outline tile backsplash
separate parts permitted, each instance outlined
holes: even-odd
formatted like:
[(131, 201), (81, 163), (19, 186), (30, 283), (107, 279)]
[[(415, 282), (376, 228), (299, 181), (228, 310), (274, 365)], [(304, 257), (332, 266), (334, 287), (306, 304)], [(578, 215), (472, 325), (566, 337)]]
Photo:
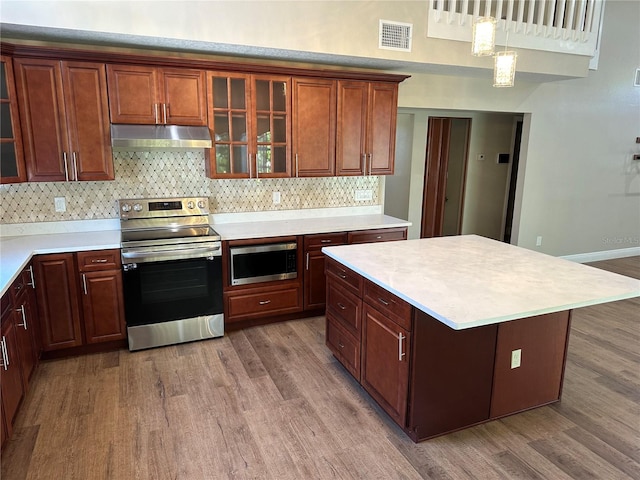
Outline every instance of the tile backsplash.
[[(39, 182), (5, 185), (0, 185), (0, 224), (54, 221), (118, 218), (116, 199), (124, 198), (195, 196), (210, 197), (212, 213), (228, 213), (381, 205), (380, 179), (376, 176), (366, 177), (284, 178), (272, 179), (215, 180), (205, 177), (204, 152), (114, 152), (115, 181), (105, 182)], [(355, 201), (356, 190), (372, 190), (372, 200)], [(54, 197), (65, 197), (66, 212), (55, 212)], [(280, 192), (281, 204), (273, 205), (273, 192)]]

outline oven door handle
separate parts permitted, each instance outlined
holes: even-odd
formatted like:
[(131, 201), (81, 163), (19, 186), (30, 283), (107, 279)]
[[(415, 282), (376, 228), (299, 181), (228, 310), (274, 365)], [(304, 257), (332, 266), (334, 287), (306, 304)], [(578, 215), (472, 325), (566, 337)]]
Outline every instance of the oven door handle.
[(122, 250), (121, 254), (122, 260), (126, 263), (127, 260), (134, 260), (138, 262), (146, 262), (168, 260), (177, 260), (189, 258), (205, 258), (211, 256), (221, 256), (220, 245), (213, 247), (185, 248), (166, 250), (154, 250), (146, 249), (143, 251)]

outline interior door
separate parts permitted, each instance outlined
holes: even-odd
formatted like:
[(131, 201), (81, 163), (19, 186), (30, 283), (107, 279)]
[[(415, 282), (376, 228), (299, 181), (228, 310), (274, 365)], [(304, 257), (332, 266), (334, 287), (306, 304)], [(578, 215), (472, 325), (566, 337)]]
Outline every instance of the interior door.
[(449, 154), (449, 141), (451, 126), (451, 118), (429, 117), (428, 124), (426, 155), (426, 163), (424, 183), (422, 211), (421, 238), (441, 236), (443, 223), (446, 185), (446, 176)]

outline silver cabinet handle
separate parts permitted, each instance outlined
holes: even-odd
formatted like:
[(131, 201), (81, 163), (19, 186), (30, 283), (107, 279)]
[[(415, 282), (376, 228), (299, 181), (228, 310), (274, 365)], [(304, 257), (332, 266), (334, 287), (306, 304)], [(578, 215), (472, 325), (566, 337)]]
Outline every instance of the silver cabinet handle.
[(339, 275), (338, 276), (343, 279), (346, 279), (347, 277), (345, 273), (341, 272), (337, 274)]
[(379, 297), (378, 296), (378, 301), (384, 305), (387, 306), (389, 305), (389, 302), (385, 301), (383, 298)]
[(28, 283), (28, 285), (33, 287), (35, 290), (35, 281), (34, 279), (33, 268), (31, 264), (28, 268), (30, 273), (31, 283)]
[(309, 262), (310, 254), (311, 253), (307, 252), (306, 257), (306, 270), (309, 270)]
[(83, 289), (84, 295), (88, 295), (87, 289), (86, 276), (83, 272), (82, 277), (83, 285)]
[(6, 372), (8, 370), (9, 362), (7, 347), (6, 342), (6, 337), (2, 335), (2, 339), (0, 342), (0, 346), (2, 354), (2, 366)]
[(77, 154), (74, 150), (74, 152), (72, 152), (72, 160), (73, 172), (74, 180), (77, 181), (79, 180), (78, 175), (77, 158)]
[(342, 303), (338, 302), (337, 305), (341, 310), (346, 310), (346, 308)]
[(382, 235), (378, 235), (377, 237), (376, 235), (376, 239), (382, 239), (383, 238)]
[(167, 124), (167, 115), (168, 107), (166, 103), (164, 104), (163, 105), (163, 116), (164, 118), (163, 123), (166, 124)]
[(63, 151), (64, 172), (65, 174), (65, 181), (69, 181), (68, 165), (67, 158), (67, 153)]
[(403, 357), (407, 354), (403, 351), (403, 340), (407, 337), (400, 333), (398, 335), (398, 341), (399, 361), (403, 361)]
[(266, 300), (262, 301), (259, 301), (259, 305), (266, 305), (271, 303), (271, 300)]
[(26, 318), (24, 305), (21, 305), (20, 309), (15, 310), (21, 312), (23, 323), (19, 323), (18, 326), (20, 326), (24, 328), (24, 330), (27, 330), (27, 322)]
[(94, 263), (107, 263), (108, 260), (106, 259), (92, 259), (91, 262)]
[(368, 154), (369, 158), (369, 177), (372, 173), (372, 154), (370, 153)]
[(323, 239), (322, 238), (321, 243), (330, 243), (333, 241), (329, 239)]
[(154, 103), (154, 111), (155, 123), (157, 124), (159, 123), (159, 119), (158, 104)]
[(362, 174), (365, 175), (366, 175), (366, 153), (364, 153), (360, 156), (362, 156)]
[(299, 168), (298, 155), (296, 152), (295, 156), (296, 170), (296, 177), (299, 177)]

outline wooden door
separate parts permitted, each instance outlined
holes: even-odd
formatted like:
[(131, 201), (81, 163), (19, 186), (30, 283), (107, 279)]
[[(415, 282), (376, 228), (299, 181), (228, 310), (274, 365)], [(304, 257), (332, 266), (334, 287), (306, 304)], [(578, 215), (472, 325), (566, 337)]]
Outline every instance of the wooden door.
[(64, 103), (62, 74), (59, 61), (42, 59), (29, 59), (15, 58), (14, 62), (17, 92), (21, 115), (20, 114), (26, 167), (28, 181), (64, 181), (69, 179), (70, 166), (69, 149)]
[(361, 383), (365, 389), (395, 421), (400, 426), (405, 427), (408, 392), (410, 347), (411, 343), (410, 333), (405, 329), (399, 326), (365, 302), (363, 309), (363, 322), (361, 374)]
[(174, 125), (184, 125), (207, 126), (206, 80), (204, 71), (188, 69), (162, 69), (162, 93), (163, 97), (162, 108), (163, 123)]
[(344, 176), (349, 175), (361, 176), (365, 174), (367, 114), (368, 102), (368, 83), (359, 81), (338, 81), (337, 116), (336, 151), (336, 174)]
[(87, 343), (95, 343), (125, 339), (127, 334), (124, 310), (122, 275), (120, 270), (108, 270), (81, 273), (83, 293), (82, 298), (83, 314)]
[(109, 111), (105, 65), (100, 63), (76, 62), (62, 62), (62, 68), (67, 126), (70, 148), (72, 175), (72, 180), (83, 180), (102, 181), (115, 179), (114, 172), (110, 132)]
[(421, 234), (421, 238), (441, 236), (443, 221), (445, 200), (446, 176), (448, 160), (451, 123), (451, 118), (442, 118), (430, 117), (428, 122), (426, 162), (423, 195)]
[(336, 82), (332, 80), (293, 78), (293, 131), (294, 175), (298, 177), (313, 176), (333, 176), (335, 171), (336, 106)]
[(18, 346), (16, 338), (14, 317), (17, 312), (11, 311), (9, 318), (3, 318), (2, 323), (2, 336), (0, 345), (2, 348), (2, 354), (0, 370), (0, 380), (2, 399), (2, 407), (4, 411), (6, 423), (10, 437), (14, 418), (24, 394), (24, 390), (21, 369)]
[(48, 351), (79, 346), (83, 343), (80, 319), (78, 281), (75, 265), (74, 255), (70, 253), (59, 254), (41, 255), (34, 257), (33, 263), (37, 287), (39, 317), (43, 350)]
[(107, 65), (107, 74), (110, 118), (112, 123), (121, 124), (160, 124), (159, 86), (157, 69), (152, 67), (129, 65)]
[(3, 55), (0, 59), (0, 123), (1, 127), (0, 132), (0, 183), (15, 183), (27, 181), (22, 142), (22, 136), (19, 119), (16, 89), (11, 58)]
[(397, 116), (397, 98), (398, 84), (375, 82), (370, 84), (369, 91), (368, 124), (367, 135), (368, 171), (368, 175), (392, 175), (394, 171), (395, 145), (396, 120)]

